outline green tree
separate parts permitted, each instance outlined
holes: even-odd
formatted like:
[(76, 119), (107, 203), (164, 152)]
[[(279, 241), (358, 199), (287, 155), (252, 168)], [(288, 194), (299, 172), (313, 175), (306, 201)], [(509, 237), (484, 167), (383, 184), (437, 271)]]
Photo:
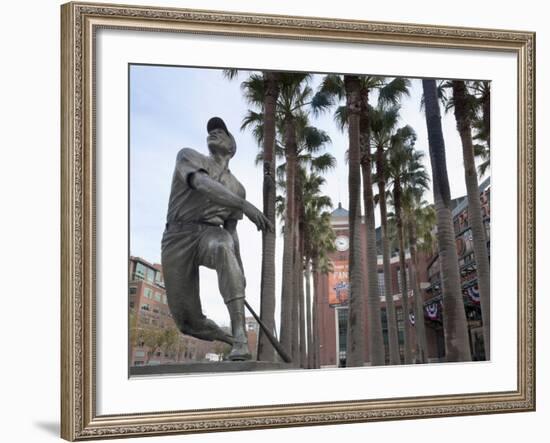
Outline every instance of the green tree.
[(171, 354), (175, 353), (177, 346), (179, 342), (180, 334), (179, 330), (173, 326), (169, 326), (161, 330), (161, 333), (159, 338), (160, 346), (163, 352)]

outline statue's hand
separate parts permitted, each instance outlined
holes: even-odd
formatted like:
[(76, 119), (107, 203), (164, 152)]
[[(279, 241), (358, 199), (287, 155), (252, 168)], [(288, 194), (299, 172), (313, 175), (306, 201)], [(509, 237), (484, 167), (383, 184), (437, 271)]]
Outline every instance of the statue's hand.
[(257, 226), (258, 230), (266, 231), (268, 230), (273, 232), (273, 225), (263, 213), (253, 205), (248, 202), (245, 202), (245, 206), (243, 209), (244, 214)]

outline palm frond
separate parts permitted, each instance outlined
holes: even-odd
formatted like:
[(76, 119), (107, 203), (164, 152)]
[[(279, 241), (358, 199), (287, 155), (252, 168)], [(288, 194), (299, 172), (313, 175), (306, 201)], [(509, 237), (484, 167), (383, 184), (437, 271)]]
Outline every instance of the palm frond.
[(380, 104), (386, 104), (397, 105), (400, 101), (403, 95), (409, 96), (410, 94), (409, 87), (410, 89), (411, 84), (409, 79), (401, 77), (397, 77), (392, 80), (379, 89), (379, 95), (378, 99)]
[(224, 69), (223, 72), (223, 76), (229, 80), (231, 80), (235, 79), (238, 75), (239, 71), (236, 69), (230, 68), (232, 69)]

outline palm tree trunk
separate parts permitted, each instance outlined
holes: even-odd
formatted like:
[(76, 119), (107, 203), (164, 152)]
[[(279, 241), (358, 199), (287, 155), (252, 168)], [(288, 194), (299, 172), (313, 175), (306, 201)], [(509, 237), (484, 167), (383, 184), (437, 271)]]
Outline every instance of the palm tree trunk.
[(383, 163), (383, 146), (377, 147), (377, 158), (376, 163), (377, 169), (381, 226), (383, 262), (383, 271), (387, 320), (388, 336), (390, 358), (389, 361), (391, 365), (397, 365), (401, 363), (400, 359), (397, 320), (391, 285), (390, 248), (387, 221), (387, 211), (385, 181), (385, 175)]
[(411, 257), (410, 260), (410, 273), (409, 277), (410, 281), (410, 285), (413, 289), (414, 298), (415, 330), (417, 351), (416, 360), (417, 363), (427, 363), (427, 343), (424, 316), (423, 299), (420, 289), (420, 284), (418, 276), (417, 246), (415, 222), (412, 219), (408, 225), (409, 247)]
[(313, 347), (312, 324), (312, 314), (311, 291), (311, 265), (310, 258), (306, 256), (305, 263), (304, 277), (305, 281), (306, 307), (307, 339), (307, 368), (314, 368), (313, 355)]
[[(264, 72), (265, 91), (264, 100), (264, 137), (263, 146), (264, 166), (263, 189), (263, 212), (275, 228), (276, 226), (276, 216), (275, 212), (276, 192), (275, 172), (276, 168), (274, 150), (276, 132), (275, 123), (275, 113), (278, 94), (277, 73), (271, 72)], [(263, 231), (262, 236), (262, 255), (260, 301), (260, 318), (270, 331), (275, 332), (275, 249), (276, 233), (275, 229), (273, 231)], [(260, 327), (258, 341), (257, 360), (274, 361), (275, 356), (273, 347)]]
[(319, 281), (319, 275), (317, 269), (316, 258), (312, 259), (313, 288), (313, 292), (312, 333), (312, 338), (313, 346), (312, 344), (313, 358), (313, 368), (320, 368), (320, 360), (319, 335), (320, 331), (319, 324), (319, 304), (320, 304), (318, 287)]
[(282, 346), (288, 354), (292, 355), (293, 320), (294, 294), (294, 245), (295, 239), (294, 232), (295, 196), (294, 196), (297, 155), (296, 136), (294, 122), (290, 119), (285, 120), (285, 134), (286, 180), (286, 204), (283, 247), (282, 282), (281, 305), (280, 340)]
[(304, 275), (303, 250), (304, 248), (303, 223), (299, 230), (299, 239), (298, 244), (299, 254), (297, 257), (297, 279), (298, 289), (296, 293), (299, 298), (299, 340), (300, 362), (300, 367), (305, 368), (307, 367), (306, 340), (306, 318), (305, 313), (304, 290)]
[(405, 250), (402, 207), (401, 198), (401, 187), (399, 179), (397, 178), (394, 184), (394, 201), (396, 217), (396, 224), (398, 236), (399, 248), (400, 272), (401, 289), (404, 336), (404, 363), (408, 364), (412, 363), (412, 359), (410, 333), (410, 328), (408, 294), (408, 290), (406, 274), (406, 267)]
[(349, 279), (350, 283), (348, 317), (348, 328), (346, 358), (346, 366), (363, 366), (365, 359), (365, 320), (363, 300), (364, 294), (363, 271), (363, 255), (361, 237), (360, 172), (360, 112), (361, 108), (359, 88), (360, 84), (358, 76), (351, 76), (345, 75), (344, 79), (347, 97), (349, 145), (349, 173), (348, 177), (349, 197), (349, 221), (350, 237), (349, 260)]
[(460, 278), (450, 200), (450, 191), (446, 166), (445, 146), (441, 124), (441, 118), (437, 96), (435, 80), (431, 79), (422, 79), (425, 103), (425, 109), (432, 173), (434, 200), (437, 220), (437, 236), (439, 248), (439, 256), (441, 264), (441, 277), (443, 300), (443, 317), (446, 352), (446, 362), (471, 361), (471, 357), (466, 318), (460, 282)]
[(295, 354), (293, 359), (298, 366), (303, 368), (305, 364), (305, 333), (304, 329), (305, 323), (303, 265), (303, 244), (304, 234), (303, 230), (304, 226), (303, 220), (304, 216), (304, 202), (302, 192), (302, 175), (300, 166), (296, 163), (296, 171), (294, 183), (294, 197), (295, 203), (294, 210), (296, 211), (294, 217), (295, 224), (294, 231), (295, 240), (294, 247), (294, 310), (291, 312), (294, 318), (293, 325), (292, 347)]
[[(385, 354), (382, 330), (380, 298), (378, 283), (376, 238), (375, 231), (374, 208), (372, 188), (371, 163), (368, 150), (363, 150), (361, 165), (361, 169), (363, 181), (363, 196), (365, 211), (365, 224), (367, 247), (366, 255), (367, 265), (367, 303), (368, 325), (368, 336), (371, 366), (385, 365)], [(364, 143), (368, 146), (368, 142)]]
[(478, 180), (476, 169), (468, 108), (466, 87), (464, 81), (453, 81), (453, 93), (455, 117), (462, 144), (465, 178), (468, 200), (468, 223), (472, 230), (474, 254), (477, 272), (477, 279), (480, 296), (480, 300), (483, 323), (485, 358), (490, 360), (490, 269), (485, 228), (482, 216)]
[[(294, 234), (293, 257), (293, 297), (292, 320), (292, 354), (293, 362), (296, 367), (300, 367), (301, 363), (300, 342), (300, 333), (301, 329), (300, 318), (300, 280), (299, 282), (300, 273), (299, 230), (297, 217), (295, 212)], [(295, 210), (297, 209), (296, 200), (295, 202)], [(296, 196), (296, 189), (293, 194)]]

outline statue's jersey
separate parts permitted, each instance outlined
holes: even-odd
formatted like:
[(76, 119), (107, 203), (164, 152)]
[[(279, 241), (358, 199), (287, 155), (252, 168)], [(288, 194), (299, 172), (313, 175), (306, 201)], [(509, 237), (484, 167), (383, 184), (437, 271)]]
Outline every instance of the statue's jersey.
[(168, 208), (167, 223), (177, 222), (182, 223), (206, 223), (216, 225), (222, 225), (227, 219), (243, 219), (242, 211), (233, 209), (218, 205), (190, 186), (189, 181), (190, 174), (201, 171), (207, 173), (209, 177), (217, 181), (229, 190), (242, 198), (245, 198), (245, 190), (243, 186), (232, 174), (228, 169), (224, 169), (211, 158), (189, 148), (184, 148), (177, 154), (176, 168), (173, 175), (171, 191)]

